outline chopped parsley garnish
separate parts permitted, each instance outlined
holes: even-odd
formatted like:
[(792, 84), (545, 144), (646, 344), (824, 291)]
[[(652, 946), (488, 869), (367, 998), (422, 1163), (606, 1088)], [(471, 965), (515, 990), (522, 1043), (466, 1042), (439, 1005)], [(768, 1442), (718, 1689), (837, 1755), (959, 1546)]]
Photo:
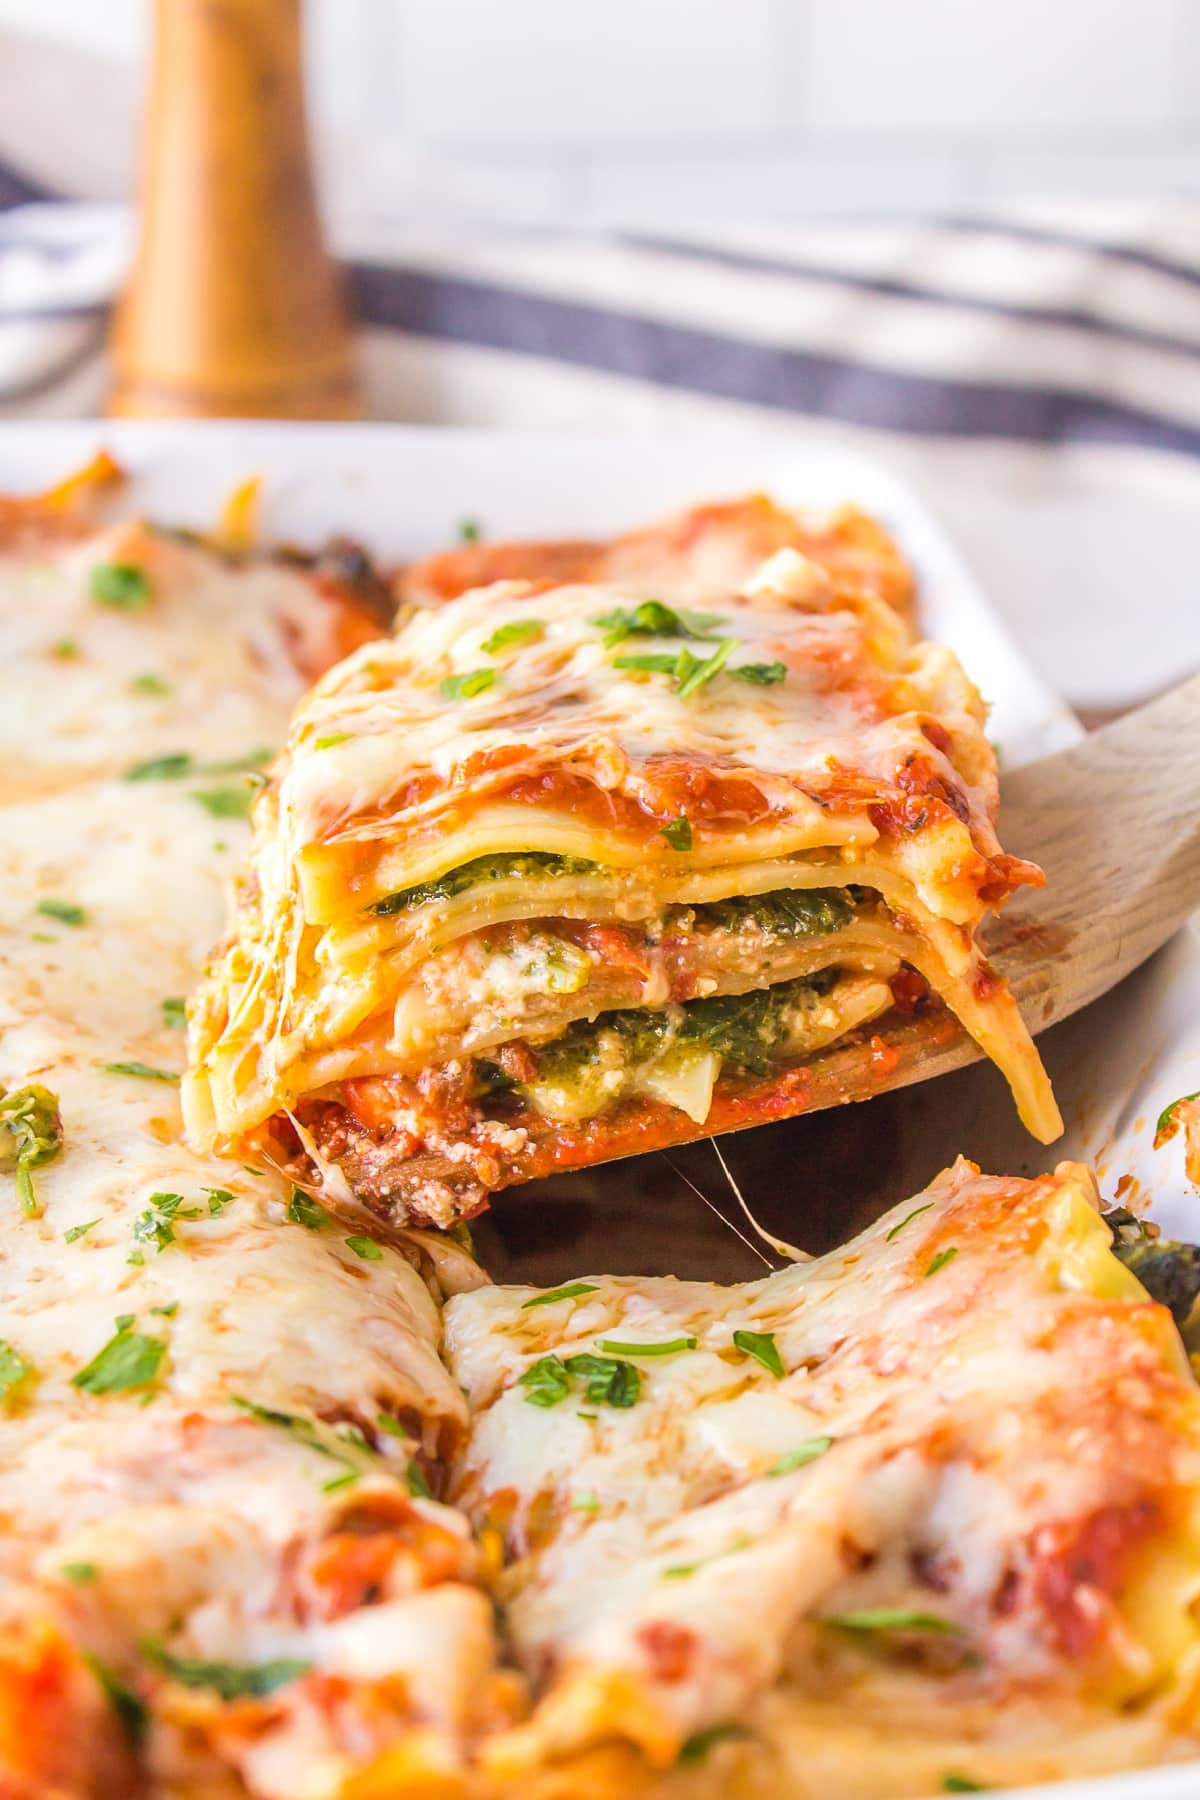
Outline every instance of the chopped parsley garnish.
[(518, 1379), (518, 1385), (524, 1388), (526, 1402), (548, 1409), (566, 1399), (571, 1391), (571, 1377), (577, 1377), (585, 1383), (585, 1397), (591, 1405), (603, 1404), (622, 1409), (630, 1407), (636, 1403), (641, 1391), (641, 1373), (629, 1362), (584, 1352), (563, 1360), (554, 1355), (537, 1359)]
[(128, 782), (138, 782), (148, 780), (171, 780), (180, 779), (196, 772), (193, 756), (188, 751), (164, 754), (129, 766), (124, 772), (123, 779)]
[(701, 1569), (730, 1555), (746, 1549), (749, 1545), (749, 1539), (740, 1536), (724, 1549), (718, 1550), (689, 1563), (671, 1565), (662, 1570), (662, 1579), (675, 1580), (688, 1578)]
[(564, 1300), (575, 1298), (588, 1293), (598, 1291), (595, 1284), (580, 1281), (552, 1290), (537, 1294), (522, 1304), (521, 1311), (552, 1304)]
[(153, 1080), (174, 1084), (179, 1082), (180, 1076), (176, 1073), (159, 1069), (138, 1060), (130, 1060), (99, 1065), (104, 1073)]
[(594, 1513), (600, 1511), (600, 1503), (594, 1491), (590, 1490), (584, 1490), (574, 1495), (570, 1503), (572, 1510), (590, 1513)]
[(69, 1228), (64, 1234), (64, 1241), (69, 1244), (76, 1242), (101, 1221), (97, 1218)]
[(728, 670), (729, 676), (755, 685), (766, 686), (777, 684), (786, 678), (787, 670), (783, 662), (776, 661), (769, 663), (747, 663)]
[(693, 836), (691, 824), (687, 817), (682, 814), (661, 827), (660, 833), (672, 849), (680, 853), (690, 852), (693, 847)]
[(484, 654), (495, 655), (518, 645), (538, 641), (544, 636), (545, 622), (539, 619), (529, 618), (510, 622), (497, 628), (481, 645), (481, 650)]
[(164, 1026), (179, 1029), (185, 1028), (187, 1023), (185, 998), (181, 996), (173, 996), (162, 999), (160, 1004)]
[(159, 1192), (150, 1195), (148, 1208), (138, 1216), (134, 1223), (133, 1234), (135, 1244), (145, 1247), (153, 1245), (159, 1254), (177, 1240), (174, 1227), (176, 1220), (193, 1220), (201, 1216), (201, 1209), (196, 1206), (185, 1206), (183, 1194), (168, 1192)]
[(527, 1368), (518, 1379), (518, 1385), (526, 1390), (525, 1397), (527, 1403), (544, 1408), (555, 1406), (567, 1398), (571, 1388), (570, 1378), (565, 1366), (556, 1356), (547, 1356), (536, 1361)]
[(322, 1206), (297, 1186), (293, 1186), (286, 1211), (286, 1215), (289, 1220), (310, 1230), (320, 1230), (328, 1220), (328, 1214)]
[(116, 1320), (117, 1332), (87, 1365), (72, 1377), (72, 1384), (96, 1396), (148, 1387), (155, 1382), (167, 1349), (166, 1341), (134, 1331), (132, 1315), (122, 1315)]
[(588, 622), (604, 631), (603, 647), (609, 649), (631, 636), (671, 636), (696, 639), (708, 638), (724, 621), (716, 615), (671, 607), (657, 600), (646, 600), (631, 610), (616, 608), (607, 613), (589, 617)]
[(1177, 1109), (1187, 1103), (1200, 1099), (1200, 1089), (1195, 1092), (1181, 1096), (1168, 1104), (1159, 1115), (1156, 1122), (1155, 1133), (1156, 1142), (1169, 1132), (1174, 1120), (1174, 1115)]
[(89, 584), (91, 597), (98, 602), (120, 610), (131, 611), (144, 609), (149, 603), (151, 592), (149, 580), (144, 570), (134, 563), (111, 562), (94, 565), (91, 571)]
[(891, 1241), (913, 1220), (933, 1207), (934, 1202), (929, 1202), (921, 1205), (911, 1211), (885, 1234), (885, 1241)]
[(237, 774), (259, 774), (264, 763), (268, 762), (273, 754), (270, 747), (258, 746), (243, 755), (230, 759), (207, 763), (197, 762), (191, 752), (167, 753), (132, 765), (124, 771), (123, 779), (132, 782), (147, 780), (177, 780), (191, 776)]
[(674, 1355), (697, 1348), (697, 1339), (693, 1336), (681, 1336), (676, 1338), (659, 1342), (640, 1344), (608, 1339), (598, 1340), (598, 1347), (601, 1351), (618, 1356), (653, 1357)]
[(436, 901), (446, 900), (480, 882), (497, 879), (596, 873), (598, 865), (585, 859), (551, 853), (530, 851), (489, 855), (476, 858), (429, 881), (420, 883), (383, 898), (368, 909), (375, 916), (386, 917)]
[(708, 683), (722, 670), (738, 640), (730, 638), (723, 638), (707, 659), (697, 661), (686, 649), (680, 653), (676, 690), (680, 699), (686, 699)]
[(653, 653), (618, 657), (614, 659), (613, 666), (618, 669), (664, 674), (675, 678), (675, 692), (685, 700), (720, 673), (737, 642), (734, 638), (724, 638), (706, 658), (698, 658), (685, 646), (676, 654)]
[(585, 1383), (585, 1399), (592, 1404), (604, 1404), (621, 1409), (632, 1407), (640, 1396), (642, 1377), (640, 1372), (629, 1362), (585, 1352), (566, 1358), (564, 1366), (570, 1373), (583, 1379)]
[(816, 1460), (827, 1452), (836, 1440), (831, 1436), (818, 1436), (803, 1442), (781, 1456), (765, 1473), (770, 1477), (781, 1477)]
[(741, 1352), (755, 1360), (777, 1379), (782, 1379), (786, 1372), (776, 1344), (775, 1335), (771, 1333), (758, 1333), (744, 1328), (733, 1332), (733, 1344)]
[(287, 1433), (295, 1442), (340, 1466), (344, 1472), (323, 1485), (322, 1491), (331, 1492), (350, 1484), (364, 1474), (388, 1469), (386, 1462), (372, 1447), (360, 1429), (351, 1423), (332, 1428), (312, 1418), (263, 1406), (239, 1396), (231, 1396), (232, 1404), (255, 1419)]
[(715, 1725), (694, 1734), (685, 1740), (678, 1753), (677, 1762), (685, 1766), (695, 1765), (705, 1760), (712, 1748), (720, 1742), (748, 1736), (747, 1727), (732, 1723)]
[(935, 1274), (949, 1263), (958, 1253), (958, 1246), (950, 1246), (933, 1257), (923, 1274), (925, 1279)]
[(337, 731), (319, 737), (314, 740), (313, 746), (314, 750), (322, 750), (334, 747), (351, 739), (354, 734), (343, 731)]
[(80, 646), (77, 640), (67, 638), (63, 638), (54, 642), (50, 647), (50, 655), (59, 660), (74, 660), (80, 656)]
[(82, 1561), (64, 1563), (60, 1567), (60, 1571), (63, 1576), (74, 1583), (81, 1585), (86, 1584), (96, 1579), (98, 1572), (97, 1567), (94, 1563)]
[(149, 1725), (149, 1713), (143, 1701), (99, 1657), (88, 1651), (83, 1651), (83, 1658), (96, 1680), (105, 1698), (129, 1739), (136, 1744), (144, 1738)]
[(87, 920), (87, 912), (81, 905), (57, 898), (47, 898), (38, 902), (35, 909), (38, 914), (55, 919), (59, 922), (70, 926), (77, 927), (84, 925)]
[(0, 1092), (0, 1127), (10, 1136), (18, 1199), (23, 1213), (28, 1217), (37, 1217), (41, 1210), (33, 1184), (32, 1170), (53, 1161), (62, 1150), (63, 1132), (57, 1096), (40, 1084), (32, 1084), (24, 1088), (7, 1093)]
[(477, 542), (481, 535), (481, 528), (478, 521), (469, 517), (461, 520), (458, 527), (459, 538), (464, 542)]
[(133, 691), (149, 696), (162, 697), (169, 695), (172, 691), (170, 684), (161, 676), (153, 672), (144, 672), (133, 677), (130, 684)]
[(406, 1466), (406, 1479), (410, 1494), (415, 1497), (427, 1499), (433, 1499), (432, 1491), (416, 1458), (409, 1457)]
[(152, 1306), (150, 1310), (153, 1315), (171, 1318), (177, 1316), (179, 1304), (177, 1300), (163, 1305)]
[(233, 1202), (235, 1196), (231, 1191), (223, 1188), (216, 1188), (208, 1187), (203, 1189), (208, 1198), (208, 1211), (210, 1215), (216, 1217), (221, 1215), (226, 1207)]
[(355, 1255), (364, 1260), (371, 1261), (381, 1261), (383, 1253), (381, 1248), (372, 1238), (362, 1235), (352, 1235), (345, 1238), (344, 1243)]
[(981, 1793), (991, 1791), (988, 1786), (958, 1772), (949, 1772), (943, 1776), (941, 1783), (941, 1791), (947, 1793)]
[(188, 796), (202, 807), (212, 818), (231, 819), (249, 819), (255, 789), (249, 786), (242, 787), (224, 786), (210, 789), (195, 790)]
[(145, 1657), (172, 1679), (185, 1687), (211, 1689), (226, 1703), (242, 1697), (265, 1697), (307, 1673), (312, 1663), (295, 1659), (279, 1659), (255, 1665), (243, 1665), (175, 1655), (165, 1650), (156, 1640), (143, 1640), (141, 1647)]
[(10, 1400), (16, 1397), (18, 1390), (35, 1374), (34, 1365), (6, 1341), (0, 1340), (0, 1406), (7, 1406)]
[(469, 699), (485, 692), (493, 686), (497, 678), (497, 670), (485, 668), (443, 678), (439, 684), (439, 692), (442, 698), (453, 701)]
[(958, 1631), (958, 1626), (939, 1615), (900, 1607), (879, 1606), (857, 1610), (839, 1615), (825, 1615), (819, 1621), (824, 1625), (851, 1632), (904, 1631), (922, 1631), (952, 1635)]

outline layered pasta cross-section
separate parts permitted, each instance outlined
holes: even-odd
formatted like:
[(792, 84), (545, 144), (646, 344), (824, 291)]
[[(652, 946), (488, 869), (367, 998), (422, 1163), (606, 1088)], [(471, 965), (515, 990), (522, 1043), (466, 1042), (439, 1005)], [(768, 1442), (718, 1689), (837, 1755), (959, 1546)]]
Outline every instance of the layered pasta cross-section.
[(1061, 1129), (1053, 1097), (1017, 1008), (974, 940), (983, 915), (1040, 872), (1001, 851), (994, 826), (998, 786), (980, 698), (949, 650), (914, 641), (893, 607), (788, 547), (720, 602), (698, 609), (611, 585), (502, 582), (408, 614), (390, 640), (366, 646), (325, 677), (295, 714), (289, 741), (256, 805), (254, 847), (228, 940), (194, 1002), (185, 1115), (198, 1146), (269, 1144), (276, 1157), (306, 1159), (342, 1191), (392, 1216), (446, 1225), (507, 1184), (801, 1111), (861, 1090), (893, 1054), (877, 1032), (898, 1013), (923, 1015), (936, 1035), (959, 1021), (1008, 1077), (1027, 1127), (1047, 1141)]

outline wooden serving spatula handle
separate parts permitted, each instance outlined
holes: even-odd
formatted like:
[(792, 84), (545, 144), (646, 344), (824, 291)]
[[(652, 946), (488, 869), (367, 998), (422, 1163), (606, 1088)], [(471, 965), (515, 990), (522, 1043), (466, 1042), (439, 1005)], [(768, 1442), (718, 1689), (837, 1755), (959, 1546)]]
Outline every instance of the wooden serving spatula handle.
[(156, 0), (156, 30), (143, 152), (140, 239), (130, 283), (117, 311), (112, 342), (116, 378), (108, 409), (122, 416), (344, 418), (358, 414), (347, 325), (337, 273), (322, 241), (311, 169), (303, 87), (299, 0)]

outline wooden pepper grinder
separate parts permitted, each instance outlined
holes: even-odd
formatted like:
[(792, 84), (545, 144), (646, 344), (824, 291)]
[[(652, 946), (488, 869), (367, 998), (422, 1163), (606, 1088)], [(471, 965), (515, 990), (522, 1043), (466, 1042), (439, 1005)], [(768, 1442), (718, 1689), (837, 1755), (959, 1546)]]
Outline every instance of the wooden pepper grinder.
[(108, 408), (113, 414), (164, 417), (348, 418), (358, 415), (350, 345), (338, 274), (322, 242), (313, 184), (303, 89), (299, 0), (156, 0), (155, 42), (143, 153), (140, 240), (129, 285), (116, 313), (111, 344), (116, 377)]

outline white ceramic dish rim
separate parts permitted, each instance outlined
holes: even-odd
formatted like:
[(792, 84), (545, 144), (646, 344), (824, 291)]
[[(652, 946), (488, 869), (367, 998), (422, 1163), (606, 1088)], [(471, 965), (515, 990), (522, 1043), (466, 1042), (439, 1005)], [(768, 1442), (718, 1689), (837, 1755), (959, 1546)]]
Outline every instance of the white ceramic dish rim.
[[(384, 558), (400, 560), (446, 545), (465, 516), (480, 520), (488, 535), (519, 537), (608, 535), (703, 500), (766, 490), (785, 503), (827, 505), (849, 500), (880, 517), (896, 535), (921, 577), (923, 630), (954, 647), (992, 705), (990, 731), (1006, 767), (1047, 754), (1078, 739), (1079, 725), (1014, 645), (926, 504), (886, 467), (839, 445), (824, 449), (775, 434), (632, 435), (442, 430), (381, 424), (0, 422), (0, 491), (29, 492), (62, 477), (100, 447), (111, 449), (131, 476), (120, 510), (139, 509), (159, 522), (211, 528), (233, 486), (253, 473), (263, 477), (263, 538), (312, 545), (333, 534), (347, 533)], [(1138, 1026), (1158, 1064), (1200, 1056), (1193, 1024), (1200, 1006), (1200, 938), (1187, 932), (1142, 974)], [(1192, 1800), (1200, 1786), (1200, 1760), (1167, 1768), (1018, 1790), (1030, 1800)], [(1094, 1108), (1092, 1143), (1071, 1144), (1070, 1150), (1145, 1159), (1141, 1090)]]

